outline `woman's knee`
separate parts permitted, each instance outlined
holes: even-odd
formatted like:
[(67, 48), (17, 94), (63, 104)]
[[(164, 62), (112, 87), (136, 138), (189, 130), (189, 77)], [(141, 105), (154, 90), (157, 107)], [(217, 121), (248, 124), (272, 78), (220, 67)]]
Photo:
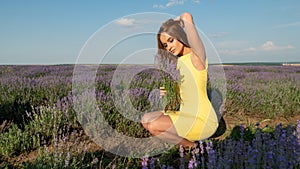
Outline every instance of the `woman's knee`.
[(158, 135), (160, 132), (160, 130), (157, 126), (157, 125), (156, 121), (151, 121), (153, 122), (149, 122), (147, 123), (145, 128), (152, 134), (154, 135)]
[(148, 122), (142, 121), (142, 123), (143, 127), (147, 130), (152, 134), (153, 134), (157, 131), (156, 130), (154, 127), (153, 122)]
[(168, 118), (161, 113), (163, 112), (150, 112), (152, 113), (147, 113), (143, 116), (141, 121), (144, 128), (150, 132), (151, 133), (155, 135), (161, 132), (163, 132), (169, 129), (172, 124), (172, 121)]
[(141, 120), (142, 124), (145, 123), (149, 123), (153, 121), (159, 117), (160, 117), (162, 113), (160, 112), (152, 112), (148, 113), (145, 113), (142, 118)]
[(143, 126), (147, 131), (148, 129), (148, 124), (147, 120), (143, 115), (141, 122)]
[(146, 114), (142, 117), (142, 121), (141, 122), (144, 128), (149, 131), (149, 132), (153, 134), (154, 133), (156, 132), (156, 123), (155, 125), (156, 121), (154, 119), (153, 121), (153, 116), (152, 116), (147, 113), (148, 114)]
[(141, 121), (141, 122), (143, 126), (146, 130), (149, 130), (149, 126), (151, 122), (152, 117), (151, 119), (152, 115), (151, 117), (150, 113), (147, 113), (143, 115)]
[(141, 119), (141, 123), (143, 124), (148, 123), (148, 120), (149, 118), (147, 113), (143, 115)]

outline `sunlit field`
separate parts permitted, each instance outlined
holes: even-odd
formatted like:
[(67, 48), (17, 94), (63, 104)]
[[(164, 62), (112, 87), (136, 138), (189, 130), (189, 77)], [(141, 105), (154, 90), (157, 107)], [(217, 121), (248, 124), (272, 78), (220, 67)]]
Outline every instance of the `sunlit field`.
[[(146, 156), (142, 158), (135, 158), (119, 156), (107, 151), (93, 141), (84, 129), (81, 122), (83, 117), (79, 117), (74, 108), (76, 103), (72, 84), (74, 75), (74, 65), (57, 65), (7, 66), (1, 65), (0, 71), (0, 168), (145, 168), (222, 168), (226, 169), (257, 168), (290, 168), (295, 169), (300, 167), (300, 66), (253, 66), (245, 65), (223, 66), (226, 79), (226, 93), (222, 97), (224, 102), (222, 118), (220, 122), (220, 127), (214, 136), (208, 139), (199, 141), (199, 148), (188, 151), (175, 146), (164, 153), (153, 156)], [(151, 98), (153, 91), (163, 85), (167, 76), (154, 69), (146, 69), (135, 76), (126, 90), (122, 83), (115, 85), (116, 89), (112, 90), (113, 77), (116, 69), (116, 65), (101, 65), (95, 66), (95, 89), (93, 93), (98, 107), (107, 123), (118, 132), (131, 137), (142, 138), (150, 137), (149, 133), (144, 129), (139, 121), (133, 121), (123, 116), (124, 112), (120, 112), (115, 104), (123, 104), (126, 110), (128, 103), (135, 108), (127, 109), (128, 116), (134, 115), (139, 117), (150, 110), (152, 105)], [(117, 99), (116, 93), (120, 95), (127, 94), (130, 103)], [(127, 65), (125, 71), (136, 71), (136, 65)], [(220, 66), (211, 65), (209, 70), (214, 76), (214, 67)], [(208, 94), (213, 89), (213, 85), (208, 84)], [(172, 86), (172, 79), (167, 83)], [(92, 97), (88, 93), (84, 97)], [(218, 83), (225, 83), (223, 80)], [(95, 115), (95, 120), (99, 116)]]

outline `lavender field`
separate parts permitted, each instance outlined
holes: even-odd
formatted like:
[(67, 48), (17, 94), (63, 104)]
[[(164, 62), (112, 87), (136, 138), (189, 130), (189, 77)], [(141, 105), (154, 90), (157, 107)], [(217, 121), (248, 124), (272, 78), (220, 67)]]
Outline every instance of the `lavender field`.
[[(165, 75), (154, 69), (146, 69), (135, 76), (125, 90), (122, 81), (112, 87), (116, 65), (105, 65), (95, 66), (95, 90), (89, 90), (89, 86), (78, 86), (79, 90), (74, 90), (74, 65), (31, 65), (17, 66), (1, 65), (0, 71), (0, 168), (154, 168), (290, 168), (300, 168), (300, 67), (296, 66), (223, 66), (226, 79), (226, 92), (221, 92), (224, 103), (223, 110), (225, 130), (215, 137), (199, 142), (199, 149), (187, 152), (178, 147), (174, 147), (163, 153), (158, 155), (140, 158), (132, 158), (112, 154), (96, 144), (91, 140), (91, 136), (86, 134), (93, 132), (89, 125), (82, 125), (82, 121), (92, 118), (96, 120), (94, 125), (102, 125), (95, 114), (85, 114), (86, 105), (80, 110), (75, 95), (82, 90), (88, 91), (84, 97), (91, 97), (91, 93), (96, 99), (97, 109), (100, 109), (106, 122), (115, 130), (128, 136), (138, 138), (146, 138), (151, 135), (144, 129), (139, 121), (139, 117), (144, 113), (152, 109), (154, 103), (151, 99), (154, 90), (159, 88), (164, 82), (160, 79)], [(128, 72), (137, 70), (137, 65), (126, 65), (123, 70)], [(130, 103), (123, 100), (118, 103), (118, 96), (123, 95), (125, 91)], [(138, 119), (130, 121), (119, 109), (127, 109), (126, 116)], [(270, 120), (273, 124), (261, 126), (259, 122)], [(211, 76), (214, 77), (214, 68), (221, 67), (212, 65), (210, 68)], [(238, 121), (229, 121), (229, 119), (244, 119), (244, 122)], [(252, 118), (261, 120), (254, 122), (246, 122)], [(283, 123), (272, 119), (286, 119)], [(221, 84), (225, 84), (224, 80), (219, 82)], [(78, 109), (84, 113), (78, 114)], [(86, 65), (89, 69), (92, 65)], [(213, 84), (208, 86), (214, 88)], [(232, 127), (225, 124), (232, 124)]]

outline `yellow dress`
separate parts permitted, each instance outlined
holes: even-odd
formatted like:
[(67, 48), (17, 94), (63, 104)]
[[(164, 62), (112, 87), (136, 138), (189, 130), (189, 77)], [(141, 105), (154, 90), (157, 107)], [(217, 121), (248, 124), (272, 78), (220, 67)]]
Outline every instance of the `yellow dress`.
[(200, 71), (195, 68), (192, 63), (191, 58), (191, 53), (179, 57), (177, 67), (183, 77), (181, 81), (180, 88), (180, 95), (182, 101), (180, 105), (180, 110), (174, 112), (168, 111), (167, 113), (170, 117), (177, 131), (178, 135), (191, 141), (202, 140), (207, 138), (214, 134), (218, 126), (218, 119), (215, 111), (211, 103), (208, 98), (207, 93), (207, 73), (208, 63), (206, 58), (206, 69)]

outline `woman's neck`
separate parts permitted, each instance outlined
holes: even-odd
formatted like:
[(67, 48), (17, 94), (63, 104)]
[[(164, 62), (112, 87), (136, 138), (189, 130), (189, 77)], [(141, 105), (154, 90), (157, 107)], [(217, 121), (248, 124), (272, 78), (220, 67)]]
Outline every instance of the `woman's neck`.
[(182, 56), (187, 54), (191, 52), (192, 51), (191, 48), (187, 47), (183, 47), (182, 53), (181, 54)]

